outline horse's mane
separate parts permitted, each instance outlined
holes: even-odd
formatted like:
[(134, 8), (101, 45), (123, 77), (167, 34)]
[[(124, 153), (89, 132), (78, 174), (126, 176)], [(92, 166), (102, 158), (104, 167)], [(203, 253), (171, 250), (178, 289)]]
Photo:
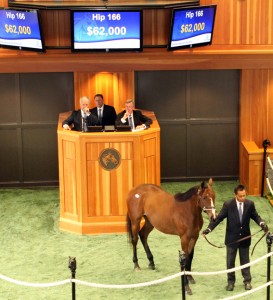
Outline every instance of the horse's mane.
[(175, 200), (181, 202), (186, 201), (192, 197), (193, 195), (197, 194), (198, 188), (197, 186), (190, 188), (189, 190), (183, 193), (180, 192), (174, 195)]

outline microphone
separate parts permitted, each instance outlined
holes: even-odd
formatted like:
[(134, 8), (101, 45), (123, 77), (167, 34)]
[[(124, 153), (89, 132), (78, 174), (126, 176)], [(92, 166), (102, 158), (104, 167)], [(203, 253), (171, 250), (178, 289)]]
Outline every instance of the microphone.
[(89, 108), (85, 108), (84, 107), (83, 112), (86, 116), (89, 116), (90, 115), (90, 111)]
[(87, 115), (85, 111), (86, 110), (83, 110), (82, 121), (82, 132), (86, 132), (87, 126), (86, 121)]
[(81, 121), (82, 119), (82, 132), (86, 131), (84, 130), (85, 128), (84, 129), (85, 125), (84, 127), (85, 121), (85, 119), (82, 115)]
[(87, 118), (90, 114), (89, 108), (87, 107), (85, 108), (83, 108), (82, 111), (83, 112), (82, 117), (82, 132), (86, 132), (87, 130)]

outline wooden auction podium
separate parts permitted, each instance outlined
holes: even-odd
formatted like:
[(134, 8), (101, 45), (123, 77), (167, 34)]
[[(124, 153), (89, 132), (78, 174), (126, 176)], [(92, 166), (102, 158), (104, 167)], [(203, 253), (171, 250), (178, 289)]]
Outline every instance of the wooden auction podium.
[(152, 112), (142, 112), (153, 119), (153, 123), (149, 129), (135, 132), (94, 132), (90, 133), (62, 130), (62, 122), (71, 112), (59, 114), (58, 131), (59, 184), (60, 190), (60, 229), (72, 232), (83, 234), (116, 233), (126, 231), (126, 215), (127, 211), (126, 198), (130, 189), (138, 184), (147, 183), (160, 184), (160, 129), (157, 120)]

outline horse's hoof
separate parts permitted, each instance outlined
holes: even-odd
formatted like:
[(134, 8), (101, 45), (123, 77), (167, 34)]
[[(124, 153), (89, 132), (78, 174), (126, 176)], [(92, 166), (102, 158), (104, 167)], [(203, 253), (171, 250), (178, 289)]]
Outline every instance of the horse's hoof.
[(196, 282), (194, 278), (190, 275), (188, 275), (187, 278), (189, 283), (191, 284), (195, 284)]
[(155, 270), (155, 265), (153, 264), (149, 264), (148, 268), (149, 266), (149, 269), (154, 270)]
[(140, 267), (135, 267), (134, 269), (136, 272), (140, 272), (141, 270), (141, 268)]
[(189, 286), (185, 286), (185, 290), (187, 295), (192, 295), (192, 291)]

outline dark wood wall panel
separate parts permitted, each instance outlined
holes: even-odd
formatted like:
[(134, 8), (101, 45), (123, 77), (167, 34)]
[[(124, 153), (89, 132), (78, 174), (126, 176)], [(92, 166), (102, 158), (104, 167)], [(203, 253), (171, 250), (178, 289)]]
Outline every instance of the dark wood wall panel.
[(28, 73), (26, 74), (0, 74), (0, 87), (1, 91), (0, 104), (1, 108), (0, 113), (0, 138), (1, 142), (0, 153), (0, 185), (54, 184), (58, 183), (57, 137), (57, 125), (59, 113), (65, 111), (74, 109), (74, 96), (73, 73)]
[(147, 71), (143, 72), (136, 72), (135, 78), (136, 84), (136, 105), (146, 110), (151, 110), (155, 112), (157, 119), (168, 120), (177, 120), (182, 118), (185, 119), (187, 114), (186, 100), (187, 96), (187, 81), (188, 73), (185, 71)]
[(187, 167), (188, 161), (187, 152), (187, 128), (186, 124), (181, 124), (168, 122), (160, 121), (161, 135), (161, 144), (160, 148), (161, 152), (161, 177), (163, 181), (174, 181), (179, 180), (187, 178)]
[(1, 143), (0, 152), (0, 182), (18, 182), (20, 175), (20, 163), (18, 143), (17, 133), (16, 129), (6, 129), (0, 128), (0, 139)]
[(0, 87), (1, 93), (0, 102), (1, 106), (0, 115), (0, 139), (1, 143), (0, 152), (0, 182), (8, 181), (11, 182), (15, 182), (22, 176), (21, 166), (20, 137), (20, 129), (16, 126), (18, 118), (20, 121), (20, 110), (19, 99), (18, 86), (19, 76), (12, 74), (0, 74)]
[(189, 86), (190, 112), (190, 118), (206, 118), (223, 120), (228, 119), (238, 119), (239, 115), (238, 111), (239, 103), (238, 96), (239, 98), (239, 81), (240, 83), (239, 71), (216, 70), (218, 71), (195, 71), (189, 72)]
[(22, 111), (22, 122), (26, 124), (31, 123), (47, 124), (51, 122), (56, 123), (60, 113), (64, 110), (72, 110), (74, 107), (73, 103), (74, 101), (74, 94), (73, 73), (40, 73), (36, 74), (30, 73), (20, 75), (20, 92)]
[(187, 158), (188, 164), (188, 168), (187, 177), (192, 178), (204, 178), (208, 176), (215, 178), (227, 179), (238, 178), (239, 176), (238, 170), (239, 170), (238, 164), (239, 160), (238, 150), (239, 142), (239, 124), (238, 119), (229, 123), (222, 122), (209, 124), (209, 121), (204, 124), (192, 124), (189, 129), (189, 135), (188, 142), (190, 149), (189, 149)]
[[(1, 74), (0, 72), (0, 87), (1, 93), (0, 102), (4, 105), (3, 109), (2, 106), (0, 110), (1, 118), (1, 123), (6, 124), (4, 123), (8, 123), (11, 125), (16, 123), (18, 117), (18, 113), (20, 116), (20, 106), (18, 107), (19, 102), (18, 99), (18, 76), (17, 76), (13, 74)], [(1, 113), (1, 111), (5, 111), (5, 114)], [(1, 129), (1, 124), (0, 127)]]
[(224, 179), (238, 178), (239, 136), (239, 98), (240, 72), (236, 70), (221, 70), (217, 71), (153, 71), (136, 73), (136, 102), (140, 107), (154, 111), (161, 127), (161, 176), (163, 180), (192, 179), (203, 178), (207, 176)]
[(38, 184), (43, 182), (48, 183), (48, 182), (58, 184), (59, 179), (58, 170), (58, 161), (57, 152), (58, 154), (57, 141), (56, 126), (48, 126), (42, 127), (36, 126), (36, 128), (26, 128), (22, 130), (22, 143), (23, 155), (22, 153), (24, 170), (23, 171), (24, 175), (23, 178), (24, 184), (29, 182)]

